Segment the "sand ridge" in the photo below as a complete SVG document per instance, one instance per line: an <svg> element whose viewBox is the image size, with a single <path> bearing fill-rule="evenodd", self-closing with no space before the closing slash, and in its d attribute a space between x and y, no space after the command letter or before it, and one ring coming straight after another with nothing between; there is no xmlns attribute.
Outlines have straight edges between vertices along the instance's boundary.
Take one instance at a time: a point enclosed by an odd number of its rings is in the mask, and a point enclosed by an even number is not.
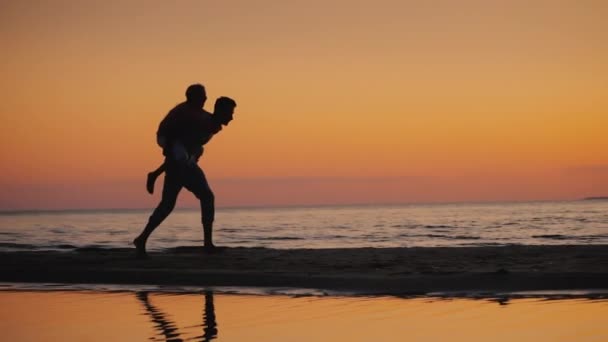
<svg viewBox="0 0 608 342"><path fill-rule="evenodd" d="M311 249L226 248L216 254L207 254L199 247L180 247L160 252L151 252L148 259L136 259L132 248L117 249L83 248L68 252L50 251L16 252L0 252L0 282L37 282L222 286L278 286L357 291L363 293L424 293L436 291L497 290L501 291L584 289L608 289L608 245L522 246L516 245L496 247L365 248Z"/></svg>

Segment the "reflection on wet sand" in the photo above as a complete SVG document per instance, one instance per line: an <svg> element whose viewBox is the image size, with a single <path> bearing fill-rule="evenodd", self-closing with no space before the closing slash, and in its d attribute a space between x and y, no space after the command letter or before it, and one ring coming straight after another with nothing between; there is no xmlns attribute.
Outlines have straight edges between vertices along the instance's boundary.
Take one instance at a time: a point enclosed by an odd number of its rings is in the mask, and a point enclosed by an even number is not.
<svg viewBox="0 0 608 342"><path fill-rule="evenodd" d="M218 332L215 314L215 311L213 299L213 293L210 291L205 291L205 308L203 317L204 327L204 333L202 337L202 341L209 341L217 337Z"/></svg>
<svg viewBox="0 0 608 342"><path fill-rule="evenodd" d="M25 291L0 291L0 340L12 341L248 341L362 341L506 341L608 341L608 327L605 323L608 312L608 297L604 294L577 296L557 294L540 296L528 294L460 297L447 294L406 298L357 296L353 297L264 295L229 294L208 291L201 293L131 292ZM223 326L219 334L218 318Z"/></svg>
<svg viewBox="0 0 608 342"><path fill-rule="evenodd" d="M142 291L134 293L136 297L143 305L146 313L154 325L155 330L164 336L166 341L173 342L185 341L180 336L179 330L174 322L170 320L168 315L163 312L157 307L150 303L148 291ZM203 326L203 335L202 335L187 340L202 341L210 341L216 338L218 333L217 325L215 315L215 311L212 291L205 291L204 299ZM194 327L186 327L190 328Z"/></svg>

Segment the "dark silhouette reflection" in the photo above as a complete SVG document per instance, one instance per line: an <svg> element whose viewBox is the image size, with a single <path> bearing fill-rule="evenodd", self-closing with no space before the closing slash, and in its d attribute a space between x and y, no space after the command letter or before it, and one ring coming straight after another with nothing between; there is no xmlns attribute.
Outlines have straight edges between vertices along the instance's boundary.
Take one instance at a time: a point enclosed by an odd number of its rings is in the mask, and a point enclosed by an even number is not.
<svg viewBox="0 0 608 342"><path fill-rule="evenodd" d="M148 296L149 292L144 291L142 292L137 292L136 297L144 306L146 315L150 317L151 322L154 323L154 328L165 337L165 341L175 342L184 341L180 336L181 336L175 323L170 320L166 314L150 303ZM203 328L203 334L193 338L185 339L188 341L210 341L216 338L218 334L214 305L213 291L205 291L204 299L203 324L198 326Z"/></svg>
<svg viewBox="0 0 608 342"><path fill-rule="evenodd" d="M160 331L165 337L166 341L176 342L183 341L180 337L179 339L180 334L176 331L178 330L174 323L169 320L164 313L150 303L148 296L150 294L147 292L137 292L136 295L137 299L142 303L146 311L146 313L154 324L156 330Z"/></svg>
<svg viewBox="0 0 608 342"><path fill-rule="evenodd" d="M205 299L203 317L203 335L196 338L200 339L200 341L210 341L216 338L218 333L217 325L216 321L214 304L212 291L205 291Z"/></svg>

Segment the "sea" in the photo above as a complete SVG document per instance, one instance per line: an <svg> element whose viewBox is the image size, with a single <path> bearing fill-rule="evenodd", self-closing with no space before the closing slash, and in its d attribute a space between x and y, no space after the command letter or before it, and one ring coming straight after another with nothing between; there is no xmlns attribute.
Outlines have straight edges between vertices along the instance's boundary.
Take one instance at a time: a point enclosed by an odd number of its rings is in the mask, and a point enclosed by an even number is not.
<svg viewBox="0 0 608 342"><path fill-rule="evenodd" d="M218 245L229 247L260 247L282 249L309 248L412 247L464 247L518 245L575 245L608 244L608 200L581 200L552 202L472 203L295 207L243 208L221 208L217 210L213 241ZM134 210L98 210L22 211L0 212L0 251L62 250L67 251L85 247L110 248L130 247L133 239L143 228L151 212L151 208ZM199 209L176 209L149 239L148 249L157 251L180 246L199 246L204 241Z"/></svg>

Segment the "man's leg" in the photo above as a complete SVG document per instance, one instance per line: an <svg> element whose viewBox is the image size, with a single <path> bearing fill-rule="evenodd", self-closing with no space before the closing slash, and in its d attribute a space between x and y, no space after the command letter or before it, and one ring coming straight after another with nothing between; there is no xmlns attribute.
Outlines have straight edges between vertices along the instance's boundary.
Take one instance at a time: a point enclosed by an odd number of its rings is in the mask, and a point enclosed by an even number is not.
<svg viewBox="0 0 608 342"><path fill-rule="evenodd" d="M208 250L214 249L213 238L212 240L213 225L215 213L214 198L214 194L210 188L203 171L198 165L193 165L188 169L187 174L184 178L184 186L196 196L200 200L201 213L201 217L204 233L204 247Z"/></svg>
<svg viewBox="0 0 608 342"><path fill-rule="evenodd" d="M163 162L157 169L147 174L146 187L147 191L152 195L154 191L154 187L156 179L165 171L165 163Z"/></svg>
<svg viewBox="0 0 608 342"><path fill-rule="evenodd" d="M133 242L137 249L137 254L140 256L146 256L146 251L145 247L148 238L151 234L163 221L172 211L175 206L178 195L182 187L180 179L180 172L175 166L170 168L167 168L163 186L163 191L161 201L150 217L147 224L142 232Z"/></svg>

